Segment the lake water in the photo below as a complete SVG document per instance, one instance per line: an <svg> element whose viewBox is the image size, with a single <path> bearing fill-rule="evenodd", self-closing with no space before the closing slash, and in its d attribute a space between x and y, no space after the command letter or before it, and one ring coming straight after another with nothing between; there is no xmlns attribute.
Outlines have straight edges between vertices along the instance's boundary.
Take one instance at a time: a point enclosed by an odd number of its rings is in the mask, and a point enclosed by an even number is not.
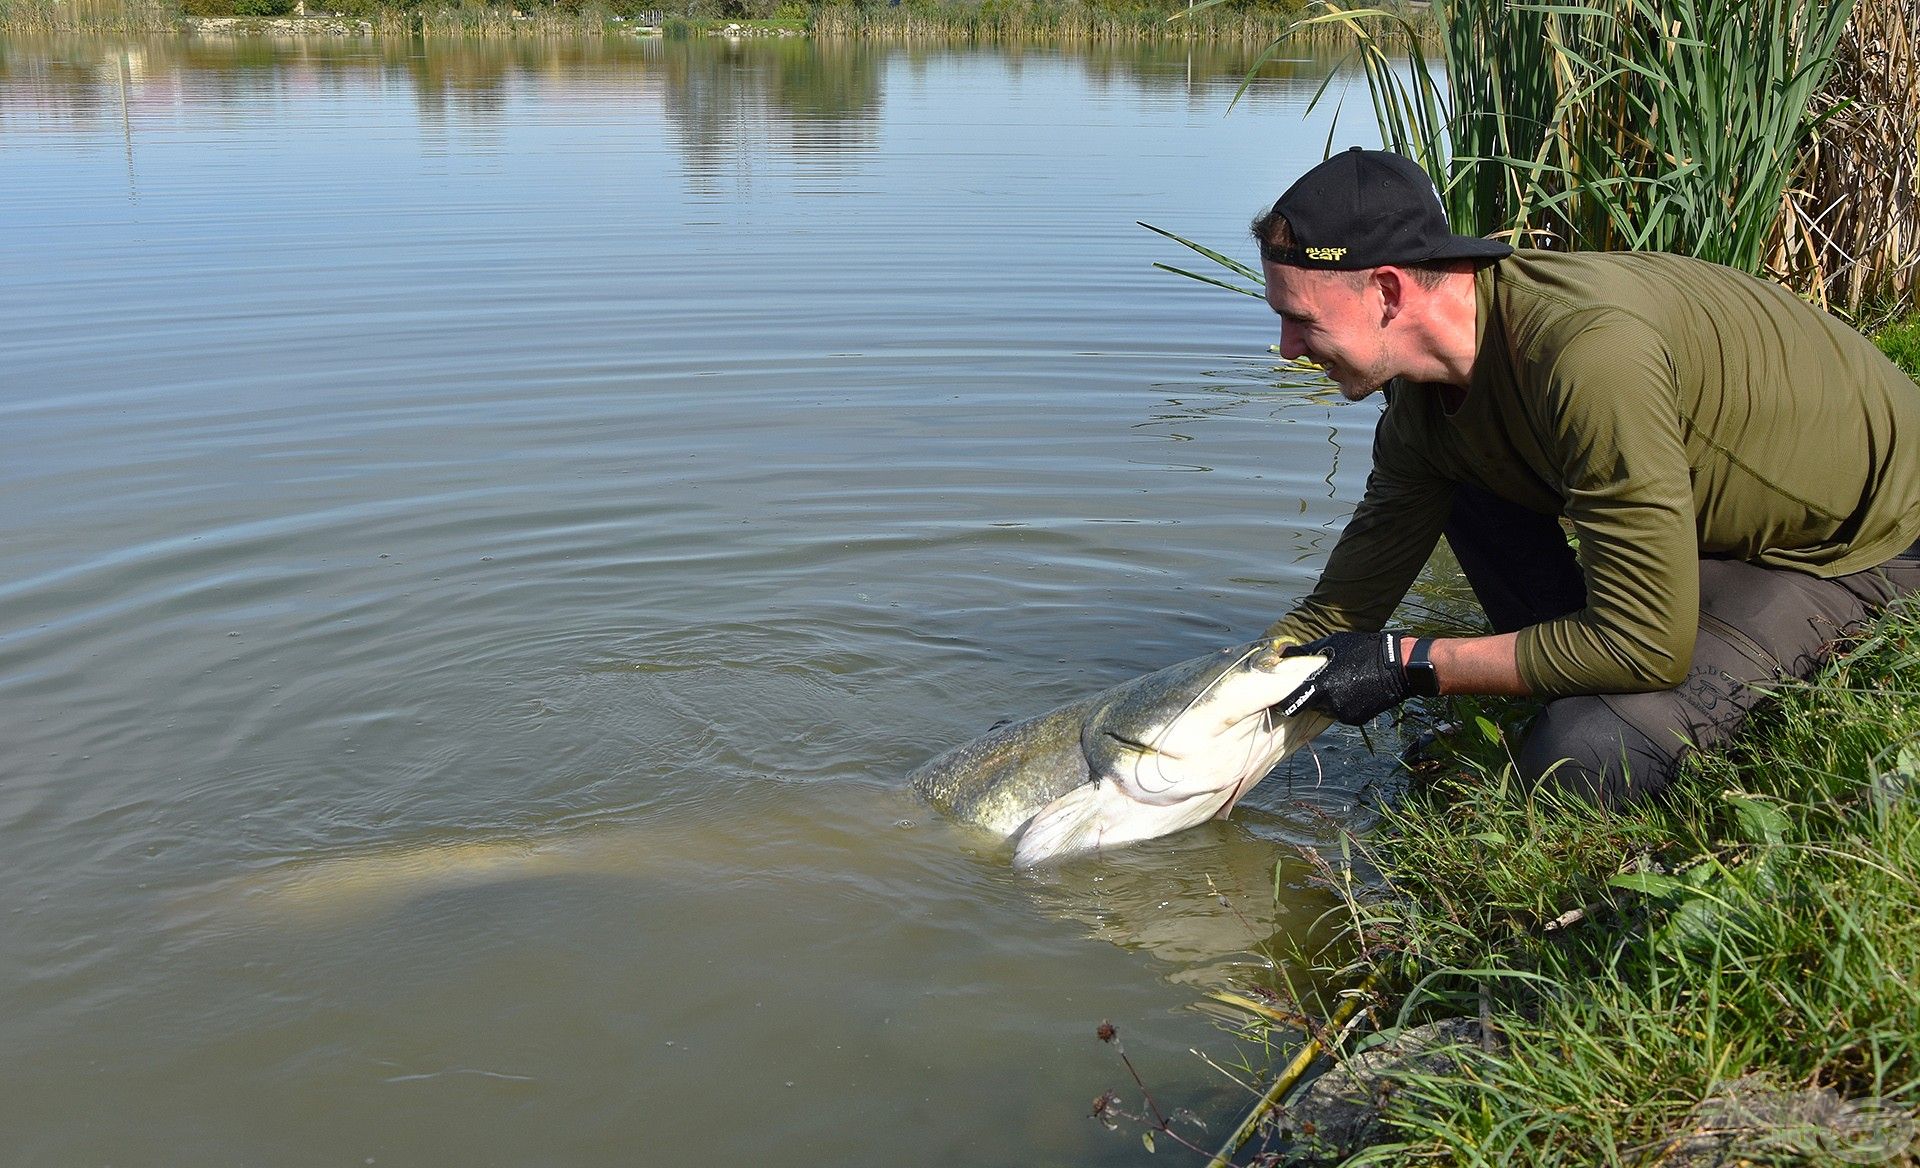
<svg viewBox="0 0 1920 1168"><path fill-rule="evenodd" d="M1329 903L1294 850L1364 828L1394 767L1339 732L1265 782L1232 821L1032 875L1012 872L1004 849L938 821L900 782L918 762L992 724L1255 634L1306 590L1361 488L1375 406L1340 406L1267 353L1277 331L1263 304L1153 270L1192 257L1134 224L1144 219L1246 256L1245 222L1324 149L1327 115L1304 111L1327 63L1273 65L1229 113L1248 50L1071 50L699 42L449 44L11 38L0 42L0 451L0 1144L10 1165L1100 1164L1140 1161L1140 1140L1085 1118L1093 1097L1130 1080L1094 1028L1110 1018L1164 1105L1193 1107L1222 1135L1247 1097L1188 1050L1241 1057L1198 1003L1207 989L1277 976L1249 948L1304 936Z"/></svg>

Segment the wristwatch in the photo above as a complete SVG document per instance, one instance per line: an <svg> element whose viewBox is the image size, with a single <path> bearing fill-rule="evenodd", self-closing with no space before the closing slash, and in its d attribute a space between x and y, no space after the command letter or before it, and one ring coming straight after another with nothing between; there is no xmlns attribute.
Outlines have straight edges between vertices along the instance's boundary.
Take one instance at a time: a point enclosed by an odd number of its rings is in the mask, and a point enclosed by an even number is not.
<svg viewBox="0 0 1920 1168"><path fill-rule="evenodd" d="M1436 697L1440 693L1437 672L1430 658L1430 654L1434 639L1429 637L1415 638L1408 660L1403 667L1411 696Z"/></svg>

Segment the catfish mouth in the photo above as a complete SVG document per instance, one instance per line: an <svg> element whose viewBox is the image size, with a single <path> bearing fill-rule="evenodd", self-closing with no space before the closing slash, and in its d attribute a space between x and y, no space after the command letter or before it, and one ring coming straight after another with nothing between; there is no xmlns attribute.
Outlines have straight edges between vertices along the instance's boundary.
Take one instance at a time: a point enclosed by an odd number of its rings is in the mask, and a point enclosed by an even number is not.
<svg viewBox="0 0 1920 1168"><path fill-rule="evenodd" d="M1099 732L1103 737L1113 742L1143 754L1151 754L1176 759L1182 757L1166 750L1128 737L1110 730L1103 729Z"/></svg>

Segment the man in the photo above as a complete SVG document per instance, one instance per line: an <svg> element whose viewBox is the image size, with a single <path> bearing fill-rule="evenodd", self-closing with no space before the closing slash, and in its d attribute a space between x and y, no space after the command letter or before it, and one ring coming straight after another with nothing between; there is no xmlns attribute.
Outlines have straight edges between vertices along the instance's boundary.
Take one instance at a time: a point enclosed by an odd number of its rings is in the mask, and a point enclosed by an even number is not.
<svg viewBox="0 0 1920 1168"><path fill-rule="evenodd" d="M1412 695L1530 695L1547 701L1517 759L1522 774L1612 805L1661 790L1687 750L1724 742L1779 676L1808 676L1840 640L1920 582L1920 389L1857 333L1773 285L1713 264L1659 253L1546 253L1453 234L1425 172L1400 155L1354 148L1309 171L1253 224L1285 357L1315 360L1351 401L1387 389L1365 494L1310 597L1268 631L1293 652L1327 653L1331 663L1290 700L1358 725ZM1431 640L1380 630L1444 532L1492 624L1494 635Z"/></svg>

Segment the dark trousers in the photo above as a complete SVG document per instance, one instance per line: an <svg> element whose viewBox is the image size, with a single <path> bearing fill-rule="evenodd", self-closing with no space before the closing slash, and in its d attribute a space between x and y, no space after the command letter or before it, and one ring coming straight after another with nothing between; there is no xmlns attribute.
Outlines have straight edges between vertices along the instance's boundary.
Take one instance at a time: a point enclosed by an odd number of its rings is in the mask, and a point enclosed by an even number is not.
<svg viewBox="0 0 1920 1168"><path fill-rule="evenodd" d="M1551 700L1531 728L1517 758L1519 772L1529 783L1546 783L1611 806L1664 790L1688 750L1718 746L1733 735L1773 682L1785 677L1806 678L1831 655L1836 642L1855 636L1894 599L1920 590L1920 543L1878 567L1831 579L1732 560L1699 560L1701 613L1692 662L1684 681L1672 689L1648 693L1579 696ZM1532 512L1477 488L1459 485L1446 536L1495 632L1509 632L1579 610L1586 603L1582 573L1557 519Z"/></svg>

